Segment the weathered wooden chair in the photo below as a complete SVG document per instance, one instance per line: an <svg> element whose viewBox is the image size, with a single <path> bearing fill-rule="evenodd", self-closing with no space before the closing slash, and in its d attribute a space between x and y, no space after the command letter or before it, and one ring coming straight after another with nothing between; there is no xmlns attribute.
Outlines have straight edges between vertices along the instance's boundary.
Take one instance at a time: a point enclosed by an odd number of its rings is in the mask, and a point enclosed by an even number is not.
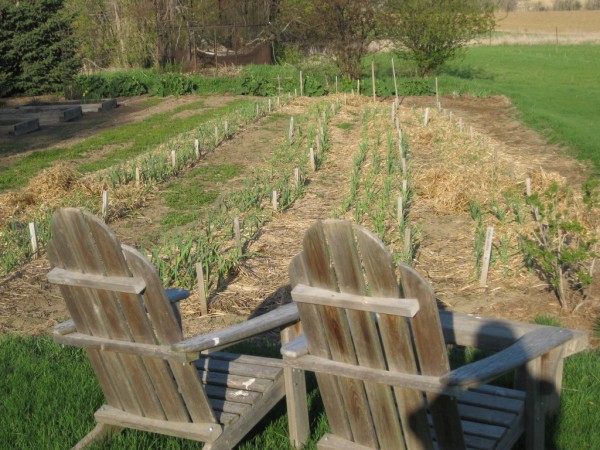
<svg viewBox="0 0 600 450"><path fill-rule="evenodd" d="M401 289L398 284L392 256L380 240L364 228L344 221L331 220L314 224L304 236L303 249L290 263L293 301L298 305L304 335L282 348L283 357L293 370L315 371L331 431L318 442L319 449L414 449L429 448L452 449L509 449L526 430L528 449L544 447L544 414L559 392L563 358L586 347L586 334L561 328L537 326L514 322L489 320L457 314L439 312L432 287L415 271L406 265L400 265ZM446 344L475 347L500 351L487 358L450 371ZM303 443L307 430L306 411L299 404L290 413L292 441ZM519 389L496 387L484 384L515 368L520 377Z"/></svg>
<svg viewBox="0 0 600 450"><path fill-rule="evenodd" d="M182 331L153 266L135 249L121 245L108 227L92 215L73 208L57 209L52 219L52 239L48 246L48 256L53 267L48 276L50 282L59 284L72 320L56 326L53 335L56 342L85 348L107 402L95 414L97 426L74 447L79 448L126 428L132 428L206 442L205 449L230 449L244 437L284 395L283 364L281 360L213 351L252 336L276 328L296 323L298 319L296 306L288 305L239 325L186 340L182 339Z"/></svg>

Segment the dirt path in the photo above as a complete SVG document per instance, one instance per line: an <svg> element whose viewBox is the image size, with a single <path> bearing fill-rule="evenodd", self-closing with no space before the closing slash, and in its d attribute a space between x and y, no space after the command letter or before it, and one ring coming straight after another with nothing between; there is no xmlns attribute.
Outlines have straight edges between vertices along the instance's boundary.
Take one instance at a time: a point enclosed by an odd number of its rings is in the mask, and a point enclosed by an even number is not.
<svg viewBox="0 0 600 450"><path fill-rule="evenodd" d="M355 116L351 113L360 111L360 106L345 106L330 122L331 147L324 163L318 171L309 175L308 186L301 198L295 202L291 208L279 214L262 228L259 237L252 242L246 252L259 255L244 261L238 269L239 274L221 291L212 300L212 308L222 314L231 314L243 317L257 312L262 309L269 309L290 299L289 291L288 266L291 258L301 250L302 238L305 231L315 220L331 218L333 211L340 203L351 172L352 156L355 151L355 143L359 141L360 126L349 131L338 128L337 124L355 121ZM192 334L206 329L206 320L200 316L193 297L188 305L182 305L182 311L186 319L187 332Z"/></svg>

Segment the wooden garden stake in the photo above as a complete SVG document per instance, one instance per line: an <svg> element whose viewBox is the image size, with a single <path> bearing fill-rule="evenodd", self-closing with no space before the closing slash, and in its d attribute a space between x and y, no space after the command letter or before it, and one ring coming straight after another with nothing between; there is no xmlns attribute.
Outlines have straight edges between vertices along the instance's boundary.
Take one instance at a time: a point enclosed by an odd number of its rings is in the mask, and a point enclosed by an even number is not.
<svg viewBox="0 0 600 450"><path fill-rule="evenodd" d="M207 300L206 296L205 287L204 276L202 263L196 263L195 267L196 269L198 284L198 292L199 296L200 304L201 315L208 315Z"/></svg>
<svg viewBox="0 0 600 450"><path fill-rule="evenodd" d="M277 211L278 209L278 201L277 192L278 191L274 190L272 192L272 207L274 211Z"/></svg>
<svg viewBox="0 0 600 450"><path fill-rule="evenodd" d="M135 180L136 186L139 186L140 184L140 168L138 165L135 169Z"/></svg>
<svg viewBox="0 0 600 450"><path fill-rule="evenodd" d="M276 99L277 108L281 107L280 106L280 98L278 95Z"/></svg>
<svg viewBox="0 0 600 450"><path fill-rule="evenodd" d="M374 61L373 59L371 64L372 80L373 98L373 102L376 102L376 90L375 71L375 66Z"/></svg>
<svg viewBox="0 0 600 450"><path fill-rule="evenodd" d="M411 245L411 237L412 239L410 226L406 226L404 229L404 252L406 256L410 253Z"/></svg>
<svg viewBox="0 0 600 450"><path fill-rule="evenodd" d="M299 168L294 168L294 178L297 189L300 185L300 175Z"/></svg>
<svg viewBox="0 0 600 450"><path fill-rule="evenodd" d="M320 154L321 150L321 138L318 134L315 139L316 149L316 153L319 154Z"/></svg>
<svg viewBox="0 0 600 450"><path fill-rule="evenodd" d="M394 63L394 59L392 58L391 60L393 76L394 83L394 87L396 100L398 99L398 95L397 82L395 68Z"/></svg>
<svg viewBox="0 0 600 450"><path fill-rule="evenodd" d="M194 143L195 149L195 153L196 159L199 159L200 157L199 140L197 139L196 138Z"/></svg>
<svg viewBox="0 0 600 450"><path fill-rule="evenodd" d="M311 167L312 171L316 171L316 162L314 149L311 147L309 151L309 155Z"/></svg>
<svg viewBox="0 0 600 450"><path fill-rule="evenodd" d="M426 109L425 107L424 120L424 126L427 126L429 121L429 115L430 111L428 106Z"/></svg>
<svg viewBox="0 0 600 450"><path fill-rule="evenodd" d="M303 75L301 70L299 74L300 84L300 96L303 96Z"/></svg>
<svg viewBox="0 0 600 450"><path fill-rule="evenodd" d="M30 222L29 225L30 243L31 241L32 253L33 257L35 258L40 255L39 254L38 240L37 235L37 231L36 226L34 222Z"/></svg>
<svg viewBox="0 0 600 450"><path fill-rule="evenodd" d="M268 100L268 112L270 113L272 109L272 102L270 98Z"/></svg>
<svg viewBox="0 0 600 450"><path fill-rule="evenodd" d="M241 240L240 225L239 218L235 216L234 221L234 232L236 244L237 247L241 249Z"/></svg>
<svg viewBox="0 0 600 450"><path fill-rule="evenodd" d="M335 91L337 95L338 93L338 78L336 74L335 79Z"/></svg>
<svg viewBox="0 0 600 450"><path fill-rule="evenodd" d="M357 80L357 95L360 96L360 80L361 79Z"/></svg>
<svg viewBox="0 0 600 450"><path fill-rule="evenodd" d="M229 120L225 119L223 125L224 131L224 135L225 137L228 136L229 132L228 127L228 121ZM270 98L269 101L270 103Z"/></svg>
<svg viewBox="0 0 600 450"><path fill-rule="evenodd" d="M294 117L292 116L291 115L290 120L289 129L288 138L290 142L291 142L293 138L294 126Z"/></svg>
<svg viewBox="0 0 600 450"><path fill-rule="evenodd" d="M102 195L102 216L105 223L107 222L109 206L109 193L108 189L104 189Z"/></svg>
<svg viewBox="0 0 600 450"><path fill-rule="evenodd" d="M488 227L486 233L486 237L483 258L481 271L480 282L480 287L486 287L487 283L488 272L490 263L492 247L494 227Z"/></svg>
<svg viewBox="0 0 600 450"><path fill-rule="evenodd" d="M397 203L397 214L398 222L399 226L402 226L403 222L403 201L402 196L398 196Z"/></svg>
<svg viewBox="0 0 600 450"><path fill-rule="evenodd" d="M172 167L175 168L176 168L177 161L176 158L176 152L177 151L173 150L171 152L171 159Z"/></svg>
<svg viewBox="0 0 600 450"><path fill-rule="evenodd" d="M215 146L218 146L219 142L219 136L218 127L216 124L214 128L215 140ZM257 107L258 109L258 104Z"/></svg>
<svg viewBox="0 0 600 450"><path fill-rule="evenodd" d="M294 90L294 97L297 97L298 95L298 91L296 87Z"/></svg>
<svg viewBox="0 0 600 450"><path fill-rule="evenodd" d="M527 197L531 196L531 178L527 177L525 181L526 189L526 193Z"/></svg>

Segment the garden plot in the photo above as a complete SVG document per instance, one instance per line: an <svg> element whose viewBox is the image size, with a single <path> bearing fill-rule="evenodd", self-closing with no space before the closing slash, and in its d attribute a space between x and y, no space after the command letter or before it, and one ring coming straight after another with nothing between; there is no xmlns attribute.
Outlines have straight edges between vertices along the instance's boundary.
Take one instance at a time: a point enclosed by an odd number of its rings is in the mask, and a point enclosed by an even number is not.
<svg viewBox="0 0 600 450"><path fill-rule="evenodd" d="M564 181L560 176L539 169L539 160L524 155L513 166L511 153L498 141L479 131L468 132L476 117L463 116L461 133L458 117L431 110L429 124L423 125L424 109L401 106L394 111L399 122L392 120L391 101L375 103L363 97L342 96L323 99L294 99L270 117L265 103L261 104L266 117L239 129L207 154L200 164L221 168L229 161L243 161L246 155L265 156L254 166L265 170L235 172L230 179L219 178L205 188L231 192L218 197L203 215L145 249L159 269L166 283L194 288L194 295L182 305L186 330L191 333L221 326L225 317L240 321L246 314L288 300L287 263L299 247L302 230L315 220L336 216L349 218L379 233L400 260L410 261L432 281L444 306L476 314L531 320L539 314L555 314L569 326L592 329L599 305L589 298L572 314L563 313L547 282L523 266L523 258L516 254L514 229L535 229L534 223L519 224L514 209L501 194L508 185L521 202L523 218L533 210L525 202L523 174L529 174L534 190L542 191L553 181ZM3 330L42 331L60 319L59 300L42 280L47 270L43 258L25 265L0 282L0 321ZM154 216L150 211L166 202L161 192L167 185L157 183L139 198L145 209L135 209L115 190L116 213L122 208L136 219L111 217L113 227L131 242L152 228L152 236L174 225L159 225L169 211ZM494 224L497 228L488 281L484 287L480 287L476 245L479 228ZM201 316L194 267L197 262L204 264L210 315ZM118 185L135 187L135 165L125 164L112 172ZM183 164L174 175L194 174L185 183L193 184L194 177L207 174ZM483 218L481 224L472 213L472 199L479 200ZM213 123L200 134L207 141L216 141ZM99 213L99 192L86 206ZM242 231L237 244L233 216L238 216ZM314 172L309 154L320 146ZM168 167L172 149L166 147L162 159ZM294 180L294 168L300 168L301 190ZM186 147L193 156L193 134L188 135ZM495 108L488 108L488 121L497 115ZM496 219L490 210L513 219ZM27 298L36 296L37 304L29 304ZM210 257L221 262L213 266ZM295 121L290 134L291 116ZM479 105L486 99L475 99Z"/></svg>

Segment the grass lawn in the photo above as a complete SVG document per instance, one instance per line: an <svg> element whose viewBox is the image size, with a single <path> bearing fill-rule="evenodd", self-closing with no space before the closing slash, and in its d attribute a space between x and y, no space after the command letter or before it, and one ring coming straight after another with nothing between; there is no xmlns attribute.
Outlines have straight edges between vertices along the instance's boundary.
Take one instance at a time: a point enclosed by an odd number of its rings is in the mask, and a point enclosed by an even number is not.
<svg viewBox="0 0 600 450"><path fill-rule="evenodd" d="M0 406L0 448L38 449L69 448L94 427L93 413L104 401L84 351L54 344L49 337L23 337L15 335L2 335L0 339L0 392L2 399ZM600 389L600 351L577 354L566 361L561 409L558 419L548 427L548 448L569 449L600 448L600 430L598 426ZM244 450L289 449L285 405L282 401L238 447ZM128 430L112 439L110 443L96 446L103 449L200 449L200 443L148 433ZM316 441L327 431L328 427L318 392L310 388L309 407L312 436L306 448L314 449ZM272 357L278 354L278 348L247 345L240 352L259 354Z"/></svg>

